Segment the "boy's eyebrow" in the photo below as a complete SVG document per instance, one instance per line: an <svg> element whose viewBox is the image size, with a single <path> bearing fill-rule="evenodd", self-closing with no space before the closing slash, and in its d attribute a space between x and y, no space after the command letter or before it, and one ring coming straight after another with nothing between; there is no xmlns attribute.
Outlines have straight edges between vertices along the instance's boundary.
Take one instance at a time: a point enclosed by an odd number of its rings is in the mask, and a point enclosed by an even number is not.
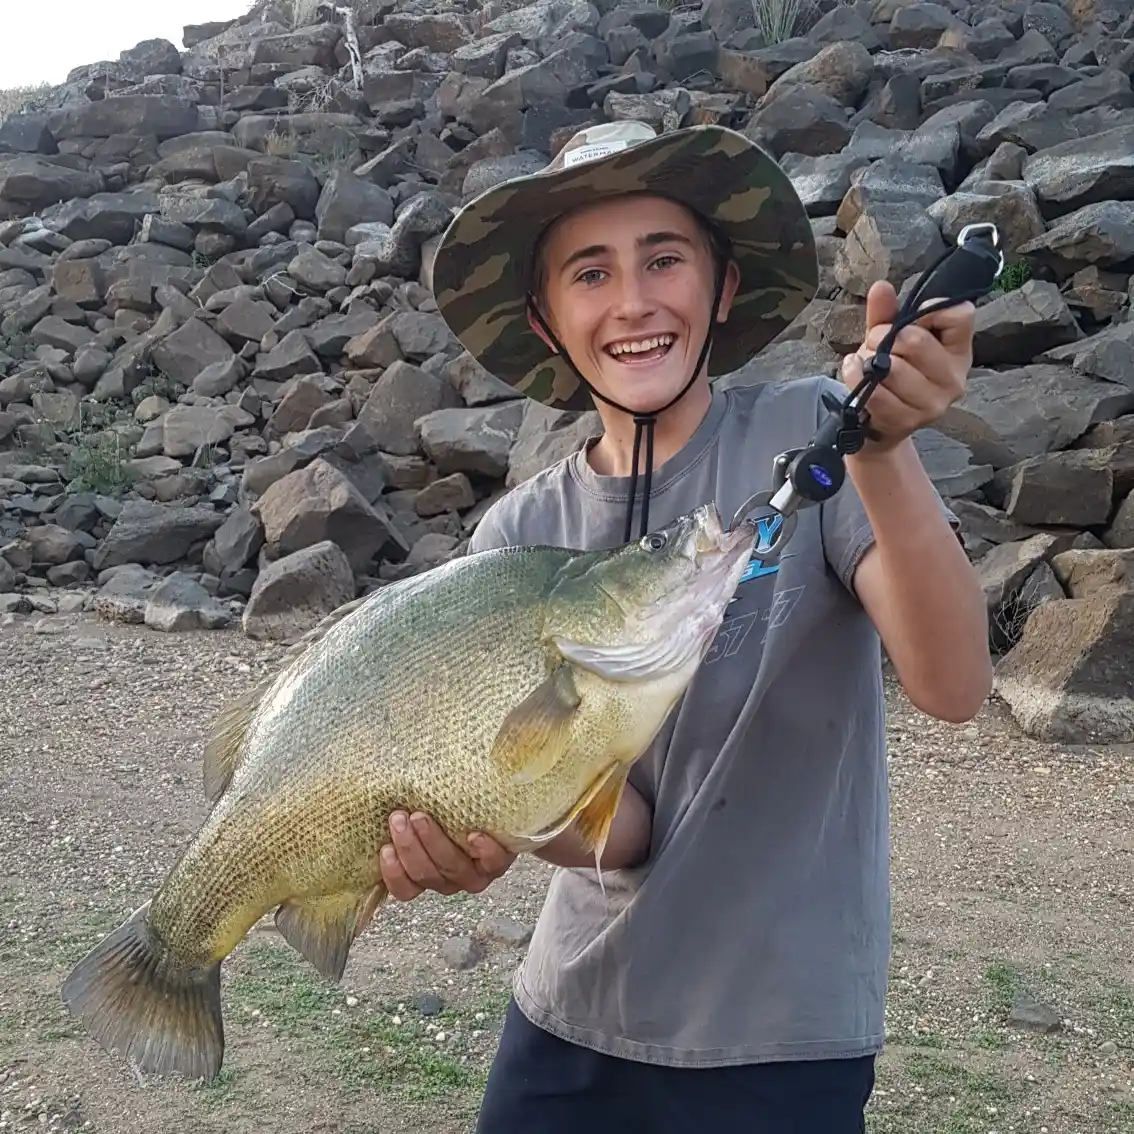
<svg viewBox="0 0 1134 1134"><path fill-rule="evenodd" d="M686 235L672 231L663 230L644 234L636 242L639 247L649 247L669 243L679 243L692 247L694 242ZM593 244L578 249L567 256L560 268L561 272L566 270L576 263L582 260L595 258L611 252L609 245Z"/></svg>

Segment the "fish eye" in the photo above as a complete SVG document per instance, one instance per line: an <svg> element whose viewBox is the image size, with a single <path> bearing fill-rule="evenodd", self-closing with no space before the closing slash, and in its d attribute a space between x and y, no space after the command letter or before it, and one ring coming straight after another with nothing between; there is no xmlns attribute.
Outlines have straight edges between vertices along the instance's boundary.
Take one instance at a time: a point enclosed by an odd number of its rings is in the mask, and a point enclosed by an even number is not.
<svg viewBox="0 0 1134 1134"><path fill-rule="evenodd" d="M661 533L651 533L643 538L642 545L645 549L656 552L663 550L667 543L667 539L665 535Z"/></svg>

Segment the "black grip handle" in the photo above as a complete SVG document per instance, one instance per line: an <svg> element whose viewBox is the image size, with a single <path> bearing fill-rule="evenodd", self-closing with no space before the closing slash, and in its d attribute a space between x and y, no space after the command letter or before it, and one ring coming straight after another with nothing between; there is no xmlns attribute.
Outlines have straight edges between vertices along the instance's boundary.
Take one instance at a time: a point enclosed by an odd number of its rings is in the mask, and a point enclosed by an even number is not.
<svg viewBox="0 0 1134 1134"><path fill-rule="evenodd" d="M1003 255L997 246L995 226L969 226L961 232L958 245L942 258L929 274L909 296L896 322L903 323L915 320L922 305L932 300L946 300L934 307L949 306L977 298L990 290L1003 267ZM987 235L975 230L987 227Z"/></svg>

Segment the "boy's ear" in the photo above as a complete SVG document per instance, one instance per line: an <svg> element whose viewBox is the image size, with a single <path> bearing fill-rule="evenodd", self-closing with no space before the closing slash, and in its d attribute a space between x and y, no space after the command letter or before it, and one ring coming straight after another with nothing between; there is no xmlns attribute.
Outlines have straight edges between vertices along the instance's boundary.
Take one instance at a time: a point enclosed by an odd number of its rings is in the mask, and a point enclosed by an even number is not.
<svg viewBox="0 0 1134 1134"><path fill-rule="evenodd" d="M727 319L740 282L740 272L735 260L730 259L726 268L724 285L722 291L721 300L717 317L717 322L724 323Z"/></svg>
<svg viewBox="0 0 1134 1134"><path fill-rule="evenodd" d="M544 342L552 353L558 353L557 348L545 330L540 320L535 317L530 300L526 309L526 316L530 327Z"/></svg>

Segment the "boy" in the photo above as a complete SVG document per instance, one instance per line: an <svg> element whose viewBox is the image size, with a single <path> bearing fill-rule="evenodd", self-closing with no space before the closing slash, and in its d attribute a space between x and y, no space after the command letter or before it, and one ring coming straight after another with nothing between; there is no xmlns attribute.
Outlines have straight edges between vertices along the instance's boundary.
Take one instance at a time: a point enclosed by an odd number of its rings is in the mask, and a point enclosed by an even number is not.
<svg viewBox="0 0 1134 1134"><path fill-rule="evenodd" d="M800 512L796 532L777 564L752 563L702 669L660 736L633 769L604 854L605 899L591 860L570 830L539 854L557 869L515 989L480 1115L479 1134L741 1130L755 1134L849 1134L862 1131L880 1046L889 951L888 806L880 643L914 705L943 720L968 721L992 685L985 608L975 575L909 438L962 396L972 359L973 307L967 304L929 316L896 338L891 375L868 403L876 438L847 460L848 480L832 501ZM725 518L768 480L776 453L809 440L824 412L819 396L840 385L826 378L747 386L713 381L740 368L802 312L815 293L818 273L810 223L787 177L767 154L735 132L703 126L656 136L644 123L618 122L582 130L544 171L497 186L464 208L447 231L434 262L434 286L440 311L463 344L489 371L551 407L599 409L603 435L508 493L483 516L469 550L538 542L593 549L633 539L636 496L642 496L637 535L714 498ZM512 858L483 835L458 848L425 816L395 816L381 869L394 897L482 890L509 867ZM898 309L893 287L880 282L868 295L866 341L843 362L842 381L852 387Z"/></svg>

